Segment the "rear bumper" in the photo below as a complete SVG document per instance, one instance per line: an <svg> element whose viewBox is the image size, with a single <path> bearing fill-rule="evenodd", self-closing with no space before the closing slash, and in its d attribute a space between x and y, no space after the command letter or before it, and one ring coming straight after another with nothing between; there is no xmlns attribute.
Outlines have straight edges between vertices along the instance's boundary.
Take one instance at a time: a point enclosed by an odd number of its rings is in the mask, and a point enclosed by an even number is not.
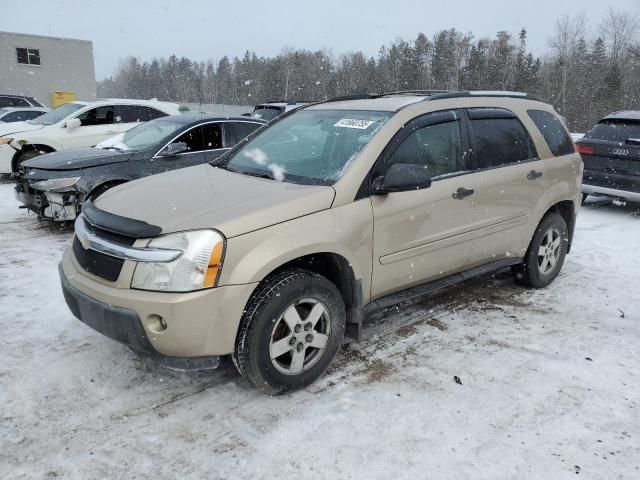
<svg viewBox="0 0 640 480"><path fill-rule="evenodd" d="M591 185L582 184L582 192L586 194L605 196L617 198L621 198L629 201L636 202L640 202L640 192L633 192L604 187Z"/></svg>

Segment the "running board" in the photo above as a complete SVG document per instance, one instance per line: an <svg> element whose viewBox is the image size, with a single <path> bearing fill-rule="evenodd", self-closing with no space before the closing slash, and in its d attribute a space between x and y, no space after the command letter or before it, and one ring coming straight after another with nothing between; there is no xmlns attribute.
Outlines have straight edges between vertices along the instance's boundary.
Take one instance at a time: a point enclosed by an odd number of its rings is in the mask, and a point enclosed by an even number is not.
<svg viewBox="0 0 640 480"><path fill-rule="evenodd" d="M522 263L522 258L506 258L483 265L455 274L433 281L426 283L382 297L367 304L363 309L363 316L367 316L376 311L410 300L430 294L438 290L443 289L484 274L497 271L501 269Z"/></svg>

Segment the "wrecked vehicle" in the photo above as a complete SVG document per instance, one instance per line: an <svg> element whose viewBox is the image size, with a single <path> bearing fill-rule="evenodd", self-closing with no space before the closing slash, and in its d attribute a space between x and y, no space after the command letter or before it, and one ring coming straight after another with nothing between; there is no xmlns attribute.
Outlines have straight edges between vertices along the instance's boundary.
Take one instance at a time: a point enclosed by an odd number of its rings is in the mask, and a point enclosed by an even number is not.
<svg viewBox="0 0 640 480"><path fill-rule="evenodd" d="M488 272L511 267L518 282L534 288L546 287L558 276L570 247L581 196L582 162L567 131L551 106L526 95L510 92L397 93L355 96L316 103L282 115L213 162L152 177L113 189L87 205L75 223L74 243L65 252L59 269L64 297L73 314L90 327L166 365L181 368L217 367L219 356L230 355L241 374L263 392L277 394L308 385L323 373L337 353L345 336L358 340L366 314Z"/></svg>
<svg viewBox="0 0 640 480"><path fill-rule="evenodd" d="M24 162L16 179L15 196L25 207L34 212L40 217L60 221L74 220L86 200L95 199L114 186L142 177L212 161L236 143L264 124L265 122L244 117L233 118L197 113L186 113L181 115L167 116L149 121L99 144L94 148L78 149L51 153Z"/></svg>

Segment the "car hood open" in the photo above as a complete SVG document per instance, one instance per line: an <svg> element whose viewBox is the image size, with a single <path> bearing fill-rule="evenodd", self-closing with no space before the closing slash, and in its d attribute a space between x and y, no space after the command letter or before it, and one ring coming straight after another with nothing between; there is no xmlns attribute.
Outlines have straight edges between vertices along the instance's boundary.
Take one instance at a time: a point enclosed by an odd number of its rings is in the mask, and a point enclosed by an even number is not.
<svg viewBox="0 0 640 480"><path fill-rule="evenodd" d="M31 131L42 129L45 125L40 125L32 124L24 121L22 122L0 123L0 137L4 137L16 133Z"/></svg>
<svg viewBox="0 0 640 480"><path fill-rule="evenodd" d="M330 208L335 195L333 187L301 185L247 176L205 164L148 177L116 187L100 197L94 204L100 209L114 214L139 220L161 227L163 233L198 229L215 228L229 238L253 231L299 217Z"/></svg>
<svg viewBox="0 0 640 480"><path fill-rule="evenodd" d="M42 170L73 170L124 162L130 158L132 152L119 152L112 150L93 148L81 148L83 149L65 150L51 153L25 161L21 164L27 168L34 168Z"/></svg>

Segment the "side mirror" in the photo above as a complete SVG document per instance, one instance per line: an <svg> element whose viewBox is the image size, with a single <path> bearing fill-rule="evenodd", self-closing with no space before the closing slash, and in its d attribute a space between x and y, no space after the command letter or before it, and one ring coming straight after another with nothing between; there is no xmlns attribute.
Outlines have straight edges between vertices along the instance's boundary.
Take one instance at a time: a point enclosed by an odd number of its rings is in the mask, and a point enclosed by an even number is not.
<svg viewBox="0 0 640 480"><path fill-rule="evenodd" d="M65 123L65 126L69 132L81 126L81 120L77 118L74 118L69 120Z"/></svg>
<svg viewBox="0 0 640 480"><path fill-rule="evenodd" d="M431 180L423 166L412 164L398 164L391 165L386 174L375 179L372 184L372 193L376 195L383 195L387 193L409 191L429 188L431 185Z"/></svg>
<svg viewBox="0 0 640 480"><path fill-rule="evenodd" d="M242 114L242 116L249 117L251 116L251 113L250 112L246 112Z"/></svg>
<svg viewBox="0 0 640 480"><path fill-rule="evenodd" d="M188 149L186 142L175 142L166 146L157 156L173 156L187 151Z"/></svg>

